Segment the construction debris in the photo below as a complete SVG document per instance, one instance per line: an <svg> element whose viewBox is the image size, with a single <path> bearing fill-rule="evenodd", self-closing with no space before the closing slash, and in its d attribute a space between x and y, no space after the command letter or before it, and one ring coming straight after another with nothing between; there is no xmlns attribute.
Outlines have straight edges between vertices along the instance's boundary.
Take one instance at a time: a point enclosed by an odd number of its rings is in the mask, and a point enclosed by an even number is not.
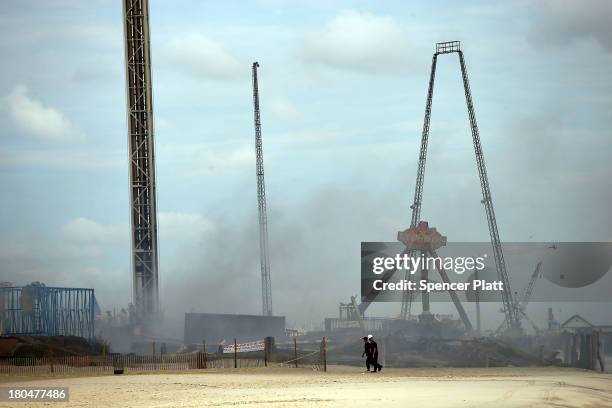
<svg viewBox="0 0 612 408"><path fill-rule="evenodd" d="M0 339L0 357L54 357L95 355L104 353L108 348L106 345L98 341L89 342L82 337L72 336L13 336Z"/></svg>
<svg viewBox="0 0 612 408"><path fill-rule="evenodd" d="M519 367L558 364L554 359L547 360L521 350L494 338L468 339L447 339L426 337L410 338L391 335L377 341L383 351L386 367L503 367L512 366ZM330 344L329 359L336 363L352 365L363 365L363 360L359 358L363 345L361 339L356 339L348 344Z"/></svg>

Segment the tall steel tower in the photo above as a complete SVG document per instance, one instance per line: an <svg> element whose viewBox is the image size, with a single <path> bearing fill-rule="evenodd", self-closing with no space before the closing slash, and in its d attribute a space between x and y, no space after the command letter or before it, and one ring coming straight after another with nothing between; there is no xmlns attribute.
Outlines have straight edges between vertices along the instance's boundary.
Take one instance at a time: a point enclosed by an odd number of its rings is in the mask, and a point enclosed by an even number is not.
<svg viewBox="0 0 612 408"><path fill-rule="evenodd" d="M153 115L148 0L123 0L125 48L129 158L132 255L133 283L133 302L139 319L146 319L158 313L158 263L157 240L156 197L153 127Z"/></svg>
<svg viewBox="0 0 612 408"><path fill-rule="evenodd" d="M257 69L259 66L258 62L253 62L252 67L253 94L255 139L256 161L257 194L258 200L259 225L260 257L262 288L262 312L264 316L272 316L272 301L270 271L270 265L268 251L268 234L264 174L261 128L258 85Z"/></svg>
<svg viewBox="0 0 612 408"><path fill-rule="evenodd" d="M439 55L454 53L458 53L473 144L482 193L482 201L484 205L498 277L503 283L502 300L506 326L512 329L516 329L520 327L518 312L512 293L499 235L483 153L478 129L475 114L464 56L459 41L436 43L436 50L433 54L422 135L414 197L412 208L411 226L416 225L420 220L425 169L433 93L437 60ZM407 296L403 298L402 315L410 308L406 303L412 300Z"/></svg>

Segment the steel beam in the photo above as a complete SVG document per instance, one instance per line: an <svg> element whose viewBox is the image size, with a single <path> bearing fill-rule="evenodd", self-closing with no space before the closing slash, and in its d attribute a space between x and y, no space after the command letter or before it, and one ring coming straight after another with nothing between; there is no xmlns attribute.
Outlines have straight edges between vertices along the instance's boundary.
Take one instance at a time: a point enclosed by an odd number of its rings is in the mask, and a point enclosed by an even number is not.
<svg viewBox="0 0 612 408"><path fill-rule="evenodd" d="M471 93L465 60L462 52L460 49L456 51L459 55L462 76L467 107L475 154L477 167L482 191L482 203L484 204L489 231L498 277L503 283L502 300L507 327L510 329L518 329L520 326L519 316L512 293L508 274L498 230L485 162L475 115Z"/></svg>

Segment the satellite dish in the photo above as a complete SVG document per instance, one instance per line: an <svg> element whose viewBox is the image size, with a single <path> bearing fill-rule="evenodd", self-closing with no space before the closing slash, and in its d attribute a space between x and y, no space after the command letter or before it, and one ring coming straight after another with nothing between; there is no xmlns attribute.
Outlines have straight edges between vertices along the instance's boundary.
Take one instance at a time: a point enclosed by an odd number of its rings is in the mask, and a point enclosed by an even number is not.
<svg viewBox="0 0 612 408"><path fill-rule="evenodd" d="M596 282L602 278L609 271L612 264L612 243L575 242L573 243L560 243L549 246L544 257L542 272L542 276L551 282L559 286L569 288L579 288L587 286Z"/></svg>

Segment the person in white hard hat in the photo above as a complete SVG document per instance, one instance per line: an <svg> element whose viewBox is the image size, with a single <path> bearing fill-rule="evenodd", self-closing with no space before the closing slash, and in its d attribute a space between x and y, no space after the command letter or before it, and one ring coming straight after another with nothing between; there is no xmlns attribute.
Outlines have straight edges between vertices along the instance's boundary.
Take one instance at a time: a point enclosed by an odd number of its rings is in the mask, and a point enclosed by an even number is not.
<svg viewBox="0 0 612 408"><path fill-rule="evenodd" d="M373 365L373 372L382 371L383 366L382 365L378 363L378 351L377 344L374 340L372 335L370 333L367 337L370 344L370 349L371 355L370 364Z"/></svg>

